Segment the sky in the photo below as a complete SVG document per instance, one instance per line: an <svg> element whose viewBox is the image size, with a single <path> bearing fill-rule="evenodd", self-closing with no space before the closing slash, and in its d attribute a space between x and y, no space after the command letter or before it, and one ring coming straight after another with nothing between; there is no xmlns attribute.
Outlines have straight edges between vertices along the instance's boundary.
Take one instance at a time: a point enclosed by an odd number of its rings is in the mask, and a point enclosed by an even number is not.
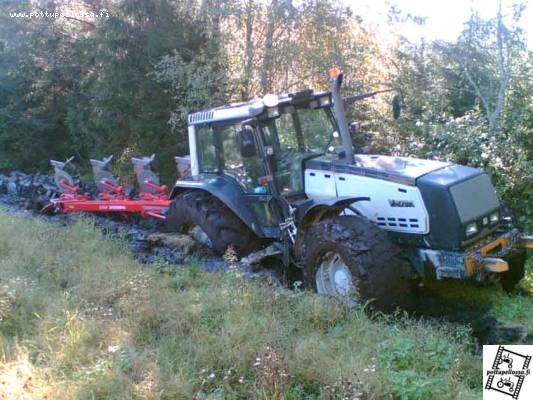
<svg viewBox="0 0 533 400"><path fill-rule="evenodd" d="M464 22L468 20L471 10L476 10L483 18L490 18L497 14L499 0L341 0L353 9L356 14L360 14L367 22L373 25L379 30L386 31L388 27L387 18L387 13L392 5L396 5L398 9L406 13L427 18L426 23L421 26L411 23L405 23L401 26L404 36L415 42L421 39L432 40L438 39L452 41L456 39L462 30ZM533 49L533 7L530 3L523 14L520 25L524 30L528 39L529 48ZM510 15L511 6L514 0L502 0L502 9L503 15Z"/></svg>

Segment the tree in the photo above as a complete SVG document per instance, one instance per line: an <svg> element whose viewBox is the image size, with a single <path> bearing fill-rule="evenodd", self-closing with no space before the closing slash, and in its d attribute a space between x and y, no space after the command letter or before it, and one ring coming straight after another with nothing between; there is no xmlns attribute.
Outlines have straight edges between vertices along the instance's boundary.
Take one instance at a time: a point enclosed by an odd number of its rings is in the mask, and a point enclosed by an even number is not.
<svg viewBox="0 0 533 400"><path fill-rule="evenodd" d="M525 5L515 5L510 26L506 25L500 1L498 12L494 18L485 21L473 13L457 43L451 46L439 45L438 48L457 63L469 86L480 102L488 123L489 131L493 132L501 128L501 119L509 89L520 76L517 69L520 65L526 51L525 41L522 30L517 26Z"/></svg>
<svg viewBox="0 0 533 400"><path fill-rule="evenodd" d="M74 45L80 32L53 19L33 18L11 18L8 13L30 8L30 2L5 4L0 15L0 114L0 168L41 167L47 165L49 157L56 152L66 152L69 146L69 133L63 117L68 106L65 95L76 78L77 67ZM51 8L57 7L59 2L49 2Z"/></svg>

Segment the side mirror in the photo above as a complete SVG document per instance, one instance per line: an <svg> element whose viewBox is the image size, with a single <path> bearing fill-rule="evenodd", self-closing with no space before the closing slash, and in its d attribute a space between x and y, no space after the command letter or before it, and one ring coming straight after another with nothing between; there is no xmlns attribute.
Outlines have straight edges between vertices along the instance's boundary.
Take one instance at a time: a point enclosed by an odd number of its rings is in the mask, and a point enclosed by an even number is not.
<svg viewBox="0 0 533 400"><path fill-rule="evenodd" d="M400 116L403 105L402 99L400 95L395 95L392 100L393 116L394 119L398 119Z"/></svg>
<svg viewBox="0 0 533 400"><path fill-rule="evenodd" d="M239 146L240 153L243 158L250 158L256 156L257 153L254 138L254 132L252 127L248 125L244 125L237 134L237 138Z"/></svg>

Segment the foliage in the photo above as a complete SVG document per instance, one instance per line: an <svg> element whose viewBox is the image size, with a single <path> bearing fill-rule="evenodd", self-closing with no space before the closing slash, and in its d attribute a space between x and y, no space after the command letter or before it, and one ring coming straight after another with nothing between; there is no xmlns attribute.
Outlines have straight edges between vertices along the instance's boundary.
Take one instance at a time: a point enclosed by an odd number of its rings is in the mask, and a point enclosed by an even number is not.
<svg viewBox="0 0 533 400"><path fill-rule="evenodd" d="M76 86L68 95L71 104L65 117L71 133L75 152L84 158L104 156L115 153L144 154L159 153L158 162L164 165L172 165L173 158L185 137L171 131L168 121L175 102L168 86L156 82L151 75L154 65L162 57L172 51L179 53L195 52L207 44L188 10L176 6L176 1L122 1L90 36L77 42L81 62L88 71L79 78Z"/></svg>
<svg viewBox="0 0 533 400"><path fill-rule="evenodd" d="M505 21L500 11L493 19L484 20L474 13L466 24L463 33L455 44L442 42L413 44L403 39L396 51L396 82L402 89L407 107L403 119L394 126L400 146L399 153L450 161L486 169L504 202L517 214L521 224L531 228L533 199L531 170L533 166L532 148L531 77L531 52L527 50L527 43L517 24L524 7L518 4L513 7L512 19Z"/></svg>
<svg viewBox="0 0 533 400"><path fill-rule="evenodd" d="M0 168L12 167L17 168L34 166L54 151L65 151L68 147L68 132L63 116L68 104L63 92L72 82L72 74L66 80L62 77L75 69L68 61L72 55L72 38L62 36L62 32L55 29L48 21L40 19L29 20L10 18L8 12L12 7L7 6L0 14L0 102ZM19 5L29 8L29 1Z"/></svg>
<svg viewBox="0 0 533 400"><path fill-rule="evenodd" d="M446 379L441 376L448 371L458 368L458 359L454 360L453 349L448 347L448 343L432 340L410 339L397 337L382 342L379 349L378 366L392 372L390 377L393 390L401 399L424 399L443 396L446 391Z"/></svg>
<svg viewBox="0 0 533 400"><path fill-rule="evenodd" d="M201 52L205 58L217 57L208 50L216 48L190 2L168 0L122 1L116 3L106 17L73 25L66 19L10 18L8 12L31 9L30 3L4 5L2 15L2 45L0 119L1 168L43 168L51 157L60 158L74 154L82 161L92 158L100 158L109 154L126 155L159 153L158 163L168 166L173 166L173 156L186 150L186 130L173 132L168 122L175 104L175 98L171 86L154 79L154 67L162 58L171 54L179 55L186 67ZM61 0L46 5L52 10L64 4ZM194 106L203 107L210 95L205 95ZM80 6L90 9L96 6L90 2L80 2ZM172 167L165 170L167 177L171 176ZM216 75L216 68L209 71Z"/></svg>
<svg viewBox="0 0 533 400"><path fill-rule="evenodd" d="M387 95L358 103L348 110L349 117L359 122L362 131L354 141L359 149L370 143L380 152L446 159L488 169L500 194L527 225L531 220L532 118L531 53L519 24L526 3L519 2L486 20L473 12L457 41L412 43L402 37L396 22L406 18L422 25L425 19L403 13L394 6L391 11L391 26L397 33L390 45L383 41L354 9L333 0L184 0L123 0L105 3L109 9L103 17L89 19L11 18L9 12L30 9L30 1L2 3L0 17L0 169L22 168L26 169L47 168L48 159L76 155L86 167L87 159L115 154L125 164L132 155L158 153L157 166L167 184L175 174L172 156L188 153L186 118L188 113L273 92L297 91L304 88L327 89L326 70L336 64L345 72L344 88L347 94L392 87L401 89L406 107L399 122L391 121ZM99 13L100 2L55 0L46 2L47 9L75 7Z"/></svg>
<svg viewBox="0 0 533 400"><path fill-rule="evenodd" d="M224 83L224 76L219 76L216 71L220 69L220 61L200 52L191 61L187 61L179 54L164 57L158 62L154 75L159 82L168 82L172 88L177 105L173 112L169 122L175 131L186 132L187 115L200 109L218 106L225 103L227 96L227 87ZM182 139L182 149L183 153L188 153L187 143Z"/></svg>

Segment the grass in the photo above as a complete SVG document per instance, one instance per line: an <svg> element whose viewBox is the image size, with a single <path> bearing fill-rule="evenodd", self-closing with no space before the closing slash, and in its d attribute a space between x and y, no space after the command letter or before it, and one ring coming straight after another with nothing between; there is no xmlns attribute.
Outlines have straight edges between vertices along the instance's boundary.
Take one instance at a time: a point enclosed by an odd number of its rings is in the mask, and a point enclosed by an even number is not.
<svg viewBox="0 0 533 400"><path fill-rule="evenodd" d="M66 227L0 214L0 399L362 399L457 399L480 398L482 382L481 360L472 355L468 329L464 326L413 320L405 316L371 316L360 310L350 311L331 301L306 292L282 290L264 281L251 281L232 271L225 273L203 273L193 264L173 273L160 273L169 268L149 268L138 264L121 244L107 240L86 220ZM532 301L501 298L516 309L515 319L527 321Z"/></svg>

